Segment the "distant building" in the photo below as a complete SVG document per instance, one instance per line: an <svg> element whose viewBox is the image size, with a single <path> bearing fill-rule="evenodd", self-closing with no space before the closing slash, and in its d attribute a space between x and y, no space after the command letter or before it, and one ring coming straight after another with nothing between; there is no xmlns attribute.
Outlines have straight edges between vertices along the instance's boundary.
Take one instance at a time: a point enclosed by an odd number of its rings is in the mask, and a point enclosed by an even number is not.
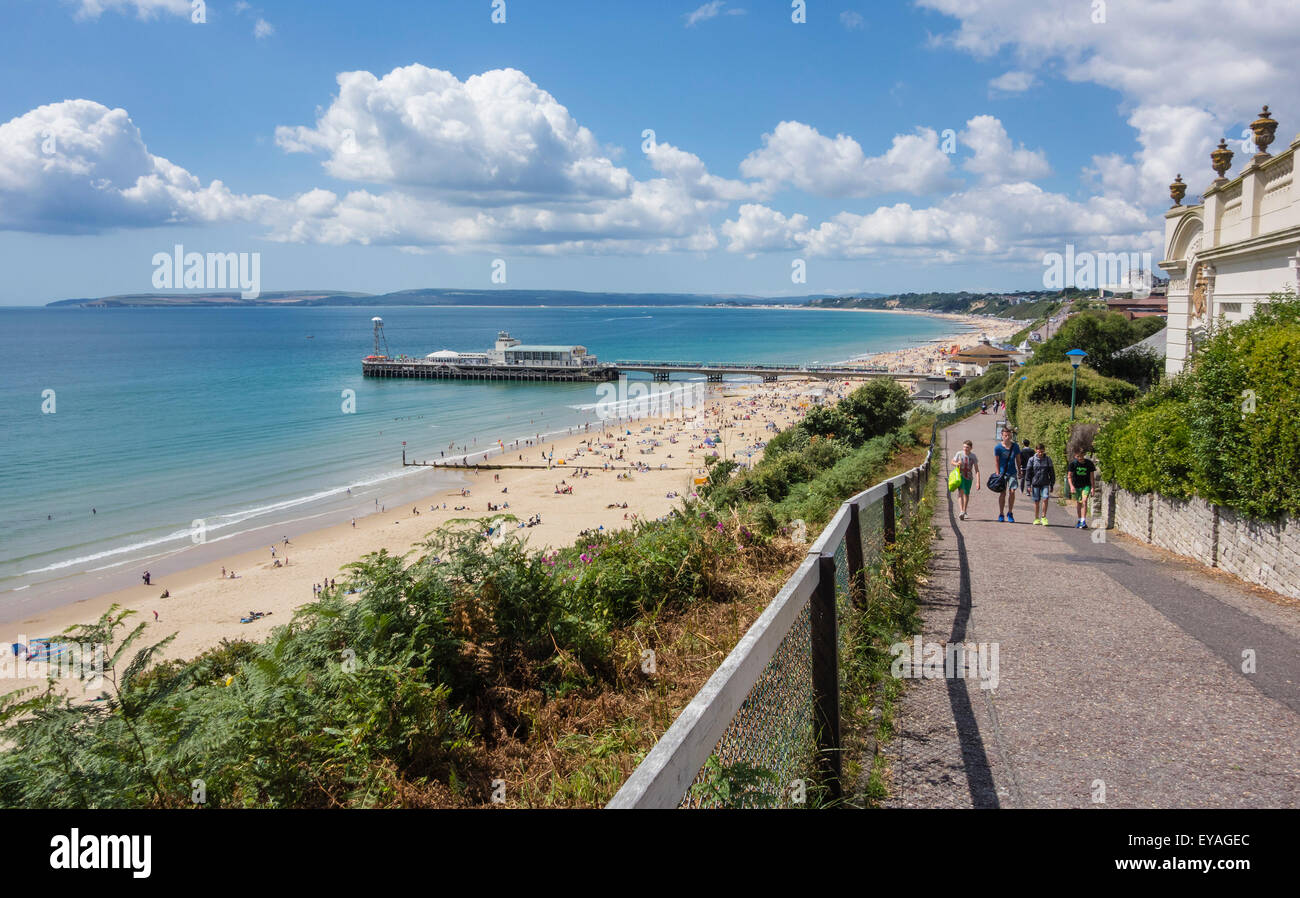
<svg viewBox="0 0 1300 898"><path fill-rule="evenodd" d="M962 376L980 375L995 365L1007 366L1015 363L1013 351L1007 350L992 346L987 340L983 340L977 345L960 350L950 360L959 367Z"/></svg>
<svg viewBox="0 0 1300 898"><path fill-rule="evenodd" d="M486 352L469 352L463 353L450 350L440 350L427 355L425 359L459 365L481 365L573 368L598 365L596 356L588 355L586 348L579 345L534 345L524 344L504 331L500 331L493 350Z"/></svg>
<svg viewBox="0 0 1300 898"><path fill-rule="evenodd" d="M1109 311L1121 313L1130 319L1146 317L1166 317L1168 309L1166 297L1162 294L1157 296L1153 291L1151 296L1145 298L1107 297L1106 302Z"/></svg>
<svg viewBox="0 0 1300 898"><path fill-rule="evenodd" d="M1167 298L1168 322L1166 369L1171 375L1182 371L1197 342L1223 322L1246 320L1272 292L1300 290L1300 193L1294 183L1295 156L1300 144L1300 134L1277 156L1267 152L1277 126L1266 108L1251 126L1259 152L1252 157L1241 174L1231 180L1226 177L1233 154L1224 140L1212 154L1212 167L1219 176L1205 191L1200 205L1181 206L1187 188L1180 176L1169 187L1175 204L1166 214L1164 260L1158 265L1170 275Z"/></svg>

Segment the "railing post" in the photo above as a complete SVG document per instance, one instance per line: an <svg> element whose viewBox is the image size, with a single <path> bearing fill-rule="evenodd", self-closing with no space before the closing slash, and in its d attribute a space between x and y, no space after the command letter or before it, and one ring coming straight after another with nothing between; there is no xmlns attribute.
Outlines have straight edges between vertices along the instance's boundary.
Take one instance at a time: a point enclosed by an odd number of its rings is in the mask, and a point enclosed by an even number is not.
<svg viewBox="0 0 1300 898"><path fill-rule="evenodd" d="M884 541L886 545L892 545L896 540L896 519L895 515L896 509L895 488L892 481L886 484L886 492L883 502L883 525Z"/></svg>
<svg viewBox="0 0 1300 898"><path fill-rule="evenodd" d="M835 561L834 555L821 555L818 561L819 580L817 588L810 598L810 629L812 657L812 682L814 695L818 766L830 800L837 801L842 797L838 662L838 646L836 602Z"/></svg>
<svg viewBox="0 0 1300 898"><path fill-rule="evenodd" d="M849 505L849 522L845 537L846 552L851 601L856 605L860 602L863 591L862 577L865 566L862 546L860 510L855 502Z"/></svg>

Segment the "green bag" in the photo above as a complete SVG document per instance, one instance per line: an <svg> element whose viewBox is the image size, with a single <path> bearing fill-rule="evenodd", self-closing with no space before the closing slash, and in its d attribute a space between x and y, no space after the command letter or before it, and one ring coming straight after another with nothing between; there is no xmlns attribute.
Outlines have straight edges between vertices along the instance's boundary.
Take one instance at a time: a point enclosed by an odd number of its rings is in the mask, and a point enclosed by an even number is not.
<svg viewBox="0 0 1300 898"><path fill-rule="evenodd" d="M948 479L948 489L950 492L956 490L960 487L962 479L960 469L957 467L953 467L950 472Z"/></svg>

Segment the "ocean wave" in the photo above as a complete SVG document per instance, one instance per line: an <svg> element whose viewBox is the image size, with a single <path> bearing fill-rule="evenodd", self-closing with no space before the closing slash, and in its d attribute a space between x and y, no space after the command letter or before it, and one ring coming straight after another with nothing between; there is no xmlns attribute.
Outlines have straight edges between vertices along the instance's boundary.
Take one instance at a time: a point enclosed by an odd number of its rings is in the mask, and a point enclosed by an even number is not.
<svg viewBox="0 0 1300 898"><path fill-rule="evenodd" d="M205 543L220 541L241 534L237 533L214 537L209 534L239 525L247 521L311 503L346 495L349 489L357 490L378 485L418 473L419 467L395 471L349 484L285 500L200 519L204 521ZM42 574L142 551L180 541L192 541L193 528L184 528L156 537L58 561L43 567L23 571L20 576ZM122 563L138 560L134 555Z"/></svg>

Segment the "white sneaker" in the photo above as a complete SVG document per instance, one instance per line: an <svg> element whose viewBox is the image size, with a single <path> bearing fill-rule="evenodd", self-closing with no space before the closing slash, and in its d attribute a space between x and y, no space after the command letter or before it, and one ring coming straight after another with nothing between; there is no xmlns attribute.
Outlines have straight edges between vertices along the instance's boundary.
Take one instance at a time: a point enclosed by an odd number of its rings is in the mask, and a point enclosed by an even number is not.
<svg viewBox="0 0 1300 898"><path fill-rule="evenodd" d="M959 519L962 520L966 520L967 518L967 512L963 512L959 514Z"/></svg>

